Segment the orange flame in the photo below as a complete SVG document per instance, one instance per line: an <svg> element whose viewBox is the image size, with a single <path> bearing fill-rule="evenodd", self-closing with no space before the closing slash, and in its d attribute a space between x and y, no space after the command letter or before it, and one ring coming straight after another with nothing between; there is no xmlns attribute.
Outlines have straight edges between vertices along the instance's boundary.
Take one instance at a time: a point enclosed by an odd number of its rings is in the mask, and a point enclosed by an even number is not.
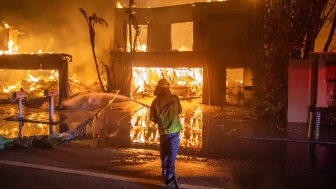
<svg viewBox="0 0 336 189"><path fill-rule="evenodd" d="M120 2L117 2L116 4L116 8L124 8L122 7Z"/></svg>

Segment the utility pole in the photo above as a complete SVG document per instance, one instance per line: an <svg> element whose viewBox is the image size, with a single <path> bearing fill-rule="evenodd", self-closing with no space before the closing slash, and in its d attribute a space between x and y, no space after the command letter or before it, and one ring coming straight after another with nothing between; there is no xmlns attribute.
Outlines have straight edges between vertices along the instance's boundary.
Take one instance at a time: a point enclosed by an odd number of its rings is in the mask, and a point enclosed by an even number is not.
<svg viewBox="0 0 336 189"><path fill-rule="evenodd" d="M133 53L132 42L132 10L133 12L132 8L134 4L134 0L130 0L129 3L128 13L129 21L129 43L131 55L133 54L132 51ZM133 65L133 60L132 63Z"/></svg>
<svg viewBox="0 0 336 189"><path fill-rule="evenodd" d="M133 73L133 68L134 52L132 40L132 25L133 15L135 12L134 13L133 8L135 4L135 0L130 0L128 9L126 13L128 13L128 21L129 29L128 27L129 39L129 47L131 66L129 77L127 78L124 86L127 88L128 87L132 88L131 87L133 82L132 81Z"/></svg>
<svg viewBox="0 0 336 189"><path fill-rule="evenodd" d="M258 0L253 0L253 5L254 3L253 7L254 5L253 13L254 11L253 15L254 13L253 17L254 27L256 26L256 1Z"/></svg>

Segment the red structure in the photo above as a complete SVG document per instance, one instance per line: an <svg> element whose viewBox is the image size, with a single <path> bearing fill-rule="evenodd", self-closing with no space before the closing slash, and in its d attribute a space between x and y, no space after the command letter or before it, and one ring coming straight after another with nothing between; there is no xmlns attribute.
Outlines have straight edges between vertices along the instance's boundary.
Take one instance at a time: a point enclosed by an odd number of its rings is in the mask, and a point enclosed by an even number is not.
<svg viewBox="0 0 336 189"><path fill-rule="evenodd" d="M309 118L309 111L319 111L323 114L322 118L327 118L320 121L325 123L329 123L333 124L336 120L336 98L336 77L335 73L336 67L336 52L329 53L317 52L311 52L309 58L310 59L300 60L290 60L289 64L288 75L288 122L298 122L307 123Z"/></svg>

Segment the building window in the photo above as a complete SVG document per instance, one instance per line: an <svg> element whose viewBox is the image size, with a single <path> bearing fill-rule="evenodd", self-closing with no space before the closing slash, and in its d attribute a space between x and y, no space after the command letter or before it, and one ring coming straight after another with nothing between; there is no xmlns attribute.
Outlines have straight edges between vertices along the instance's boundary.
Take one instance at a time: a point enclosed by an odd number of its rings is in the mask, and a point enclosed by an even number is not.
<svg viewBox="0 0 336 189"><path fill-rule="evenodd" d="M135 51L138 52L146 52L147 50L147 39L148 29L148 25L139 25L139 34L136 39ZM130 52L130 48L129 33L129 25L127 25L127 52ZM134 39L136 35L136 31L133 26L132 29L132 47L134 44Z"/></svg>
<svg viewBox="0 0 336 189"><path fill-rule="evenodd" d="M226 102L229 104L243 104L244 100L243 77L244 78L243 73L244 75L244 69L242 68L228 68L226 71Z"/></svg>
<svg viewBox="0 0 336 189"><path fill-rule="evenodd" d="M186 22L182 23L175 23L171 24L171 46L173 51L192 51L193 49L193 22Z"/></svg>
<svg viewBox="0 0 336 189"><path fill-rule="evenodd" d="M203 79L203 68L165 68L155 67L157 68L151 67L133 67L133 81L131 89L131 96L134 98L144 97L148 97L152 96L157 83L160 79L165 78L170 82L170 89L172 93L182 97L202 97Z"/></svg>

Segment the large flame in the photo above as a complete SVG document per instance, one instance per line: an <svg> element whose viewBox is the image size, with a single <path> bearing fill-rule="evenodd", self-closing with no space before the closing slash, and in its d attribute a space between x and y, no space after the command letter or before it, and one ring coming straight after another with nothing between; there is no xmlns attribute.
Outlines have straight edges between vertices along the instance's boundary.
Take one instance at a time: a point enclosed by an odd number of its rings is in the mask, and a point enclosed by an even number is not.
<svg viewBox="0 0 336 189"><path fill-rule="evenodd" d="M13 40L9 40L7 46L8 50L5 51L1 50L0 51L0 55L7 54L5 55L12 54L16 54L18 52L18 48L20 47L16 46L14 48L14 44Z"/></svg>
<svg viewBox="0 0 336 189"><path fill-rule="evenodd" d="M9 40L8 38L7 48L9 49L5 50L0 50L0 55L8 55L19 54L19 46L15 43L17 43L15 39L10 35ZM13 30L13 28L9 26L6 22L2 21L3 25L4 26L0 26L0 28L4 28L9 29L10 32L14 32L19 34L23 34L23 33L16 31L18 30ZM36 53L41 54L45 53L41 50L40 50ZM48 53L50 53L50 45L48 45L49 50ZM31 53L29 54L33 54L35 53ZM28 52L24 53L27 54L27 53Z"/></svg>
<svg viewBox="0 0 336 189"><path fill-rule="evenodd" d="M6 29L10 28L10 26L8 25L9 24L4 21L2 21L3 24Z"/></svg>
<svg viewBox="0 0 336 189"><path fill-rule="evenodd" d="M155 68L137 67L133 67L133 77L132 94L133 98L137 94L147 94L152 93L159 79L165 78L169 80L171 84L173 90L179 90L179 93L186 93L180 96L199 96L201 92L202 87L203 73L203 68Z"/></svg>
<svg viewBox="0 0 336 189"><path fill-rule="evenodd" d="M12 47L14 43L12 40L9 40L8 43L8 48L9 50L13 48Z"/></svg>

